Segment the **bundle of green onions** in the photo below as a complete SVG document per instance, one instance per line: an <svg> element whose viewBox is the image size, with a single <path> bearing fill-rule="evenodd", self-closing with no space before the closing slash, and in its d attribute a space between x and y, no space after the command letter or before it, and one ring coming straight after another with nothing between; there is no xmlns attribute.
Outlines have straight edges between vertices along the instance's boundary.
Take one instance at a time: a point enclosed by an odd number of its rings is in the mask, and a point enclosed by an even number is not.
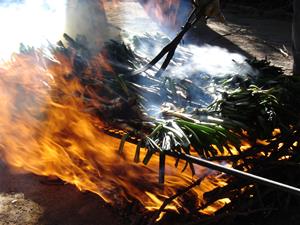
<svg viewBox="0 0 300 225"><path fill-rule="evenodd" d="M248 62L252 67L259 71L258 75L241 74L215 79L209 77L209 82L215 82L222 94L212 102L206 100L210 95L203 88L196 86L191 82L174 77L164 78L159 79L149 75L149 71L134 75L132 71L146 63L147 59L136 54L123 44L113 41L106 44L103 51L114 73L104 67L100 69L102 74L101 78L84 74L85 69L90 66L91 57L86 47L65 34L66 39L69 43L69 47L65 47L60 41L59 46L52 46L52 51L58 51L71 58L70 52L76 52L76 57L72 56L75 73L88 91L85 95L87 106L96 93L100 102L99 107L93 106L91 112L101 118L109 128L122 129L126 134L121 137L119 152L123 151L124 143L132 136L138 137L135 159L135 163L140 161L140 149L145 146L147 153L143 160L144 165L148 163L154 154L159 154L160 160L159 181L163 184L165 172L164 165L166 155L174 153L197 156L201 158L221 162L225 161L234 168L281 181L296 186L300 184L297 180L300 157L299 145L300 139L299 119L300 111L298 107L300 99L296 97L300 94L300 78L285 76L281 69L272 66L266 61L252 60ZM270 189L256 185L250 181L242 181L236 178L230 177L226 186L205 194L208 205L220 199L228 198L232 201L217 213L224 216L236 215L250 209L259 213L272 212L281 206L277 200L282 198L282 194ZM193 88L205 98L194 101L190 100L188 90ZM149 107L154 101L156 105L162 106L167 102L168 107L158 107L159 116L153 116ZM193 174L194 168L192 161L186 160L186 166L183 170L189 167ZM31 49L22 46L22 53L30 54ZM286 207L290 207L296 202L286 202ZM266 204L273 207L258 207ZM197 213L201 209L194 209ZM179 157L175 165L178 165Z"/></svg>

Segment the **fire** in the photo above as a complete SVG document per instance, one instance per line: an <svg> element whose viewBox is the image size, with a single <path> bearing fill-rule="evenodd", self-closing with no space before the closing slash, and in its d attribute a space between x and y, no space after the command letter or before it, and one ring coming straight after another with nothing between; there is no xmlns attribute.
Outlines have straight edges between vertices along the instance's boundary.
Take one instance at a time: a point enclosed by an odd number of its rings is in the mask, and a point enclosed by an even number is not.
<svg viewBox="0 0 300 225"><path fill-rule="evenodd" d="M0 65L0 157L16 171L23 172L30 172L38 175L56 177L68 183L75 185L79 190L93 192L112 205L122 205L128 202L137 201L149 211L157 210L167 198L177 193L179 189L190 185L197 177L201 177L208 173L205 168L195 166L196 172L195 178L191 176L191 172L179 173L184 166L184 162L180 162L178 170L174 168L175 160L167 157L166 164L166 181L164 185L158 184L158 169L159 161L158 157L154 157L147 166L133 163L135 144L126 143L123 156L118 155L120 140L108 135L101 131L106 126L105 122L89 112L85 97L85 92L94 97L91 106L96 107L101 107L101 103L97 101L97 97L88 87L83 85L78 78L81 74L75 74L72 58L56 51L51 56L40 48L27 54L14 54L11 60ZM203 194L217 187L226 186L226 178L209 176L204 179L200 186L190 191L167 206L167 209L179 212L179 209L189 210L185 205L186 198L194 201L195 208L201 208L205 203ZM150 12L162 23L175 24L180 4L180 0L156 0L146 2L145 8ZM83 74L101 80L101 72L98 68L113 74L113 69L106 59L105 54L99 54L90 62L90 66ZM212 214L229 202L229 199L222 199L201 210L202 213ZM235 147L228 144L232 153L237 154ZM247 143L243 143L244 151L251 146ZM142 156L146 154L143 150ZM118 0L114 0L115 5Z"/></svg>
<svg viewBox="0 0 300 225"><path fill-rule="evenodd" d="M161 24L167 25L171 27L177 23L177 17L180 5L180 1L178 0L148 0L144 5L144 7L149 14L153 17Z"/></svg>
<svg viewBox="0 0 300 225"><path fill-rule="evenodd" d="M185 4L190 5L188 2L184 3L183 1L177 0L141 0L143 1L139 1L142 6L149 16L161 25L167 26L174 29L175 25L178 25L178 17L181 4ZM100 0L100 3L104 5L104 9L105 8L110 7L118 7L120 2L121 3L125 1L120 0L114 0L110 1L104 0ZM110 6L105 6L108 2L113 4L107 4Z"/></svg>
<svg viewBox="0 0 300 225"><path fill-rule="evenodd" d="M118 155L119 140L100 131L106 124L86 110L85 93L87 87L81 84L78 78L79 74L74 74L72 59L59 52L55 52L50 56L42 50L37 50L24 54L14 54L9 62L4 63L0 67L0 157L15 170L23 172L29 172L43 176L55 176L66 182L77 186L79 190L93 192L109 203L118 205L135 200L139 202L149 210L158 209L166 198L175 194L178 189L190 185L194 179L190 172L180 173L180 169L184 167L183 161L179 166L178 170L174 168L174 160L167 158L166 173L166 185L158 185L158 157L152 159L148 166L133 163L135 144L126 143L123 156ZM194 189L187 194L193 199L197 199L196 203L200 205L204 203L203 193L212 189L219 185L224 187L224 180L213 184L206 178L199 188ZM100 65L107 71L112 71L111 67L106 63L104 55L97 55L91 66ZM182 199L178 198L166 208L176 210L184 206ZM202 176L206 173L206 169L196 166L196 176ZM93 68L89 68L84 74L89 75ZM214 211L224 204L219 202L216 206ZM101 80L101 74L97 72L96 77Z"/></svg>

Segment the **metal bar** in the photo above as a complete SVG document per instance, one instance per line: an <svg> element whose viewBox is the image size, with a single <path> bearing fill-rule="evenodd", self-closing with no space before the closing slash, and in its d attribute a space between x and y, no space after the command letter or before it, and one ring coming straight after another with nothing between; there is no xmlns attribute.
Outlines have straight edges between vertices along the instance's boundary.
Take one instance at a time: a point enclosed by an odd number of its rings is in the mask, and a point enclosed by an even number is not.
<svg viewBox="0 0 300 225"><path fill-rule="evenodd" d="M173 40L162 49L155 58L150 61L147 65L133 72L132 71L132 75L136 75L146 71L150 69L155 65L166 55L168 55L167 56L164 61L162 66L156 74L155 77L160 77L166 69L171 61L178 46L182 40L184 36L198 20L205 16L204 13L207 7L211 4L212 0L209 0L202 8L195 6L191 12L190 15L185 24L180 31Z"/></svg>
<svg viewBox="0 0 300 225"><path fill-rule="evenodd" d="M242 171L232 168L227 167L207 160L189 155L177 152L168 152L167 155L187 161L204 167L231 175L237 177L248 180L267 186L295 195L300 196L300 189L296 187L292 186L282 183L269 179Z"/></svg>

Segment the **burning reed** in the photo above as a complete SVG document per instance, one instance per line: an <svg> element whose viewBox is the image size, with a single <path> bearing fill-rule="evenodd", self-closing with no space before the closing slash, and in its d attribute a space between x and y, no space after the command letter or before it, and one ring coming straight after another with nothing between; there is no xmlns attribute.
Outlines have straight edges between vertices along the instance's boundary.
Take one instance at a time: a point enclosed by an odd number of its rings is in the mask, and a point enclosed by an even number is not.
<svg viewBox="0 0 300 225"><path fill-rule="evenodd" d="M68 183L74 184L82 191L90 191L99 195L106 201L112 204L122 205L129 201L135 200L149 210L154 210L159 208L165 198L175 193L178 188L187 186L193 181L190 173L181 174L173 168L174 161L166 160L166 180L164 188L158 182L158 158L152 160L148 166L133 163L135 145L126 142L123 157L118 155L119 140L104 133L105 128L118 124L117 128L121 128L125 131L132 131L142 127L146 131L150 131L154 124L152 120L144 121L137 109L137 97L127 85L123 77L113 71L119 69L124 70L124 65L112 67L109 63L109 58L106 51L90 59L82 56L84 49L65 48L61 42L58 46L52 46L52 55L46 54L43 50L25 49L19 54L15 54L10 62L1 65L1 125L0 129L1 137L1 157L12 167L17 170L30 172L44 176L55 176ZM215 187L219 184L210 184L208 180L203 187L189 193L191 198L198 199L203 193ZM178 211L183 206L180 199L169 204L166 209ZM114 47L126 53L125 58L130 59L131 52L124 46L113 43ZM205 169L196 167L195 172L199 177ZM217 202L216 208L223 206L223 202ZM141 157L146 154L141 148ZM178 166L184 167L184 162ZM220 179L220 185L225 185Z"/></svg>
<svg viewBox="0 0 300 225"><path fill-rule="evenodd" d="M283 77L281 71L263 62L254 61L250 63L260 71L261 76L249 76L244 79L234 76L214 79L214 83L225 84L222 96L207 108L200 102L190 101L188 90L193 84L187 81L183 87L181 79L159 80L144 74L132 76L130 69L145 62L143 58L135 54L125 46L116 42L110 42L102 52L91 59L85 47L67 35L71 47L66 47L61 43L57 46L52 46L51 55L39 50L23 48L21 54L15 54L11 62L1 65L1 114L1 157L15 169L45 176L55 176L68 183L74 184L81 190L94 192L110 203L119 207L135 201L140 205L151 211L159 210L150 220L155 222L162 212L175 212L188 220L202 221L206 214L230 215L242 213L249 206L254 212L272 212L275 207L258 207L261 201L277 205L273 198L281 193L256 185L251 182L213 173L186 160L173 160L167 156L169 152L177 152L221 162L240 170L250 172L298 186L283 176L282 167L292 174L297 174L292 168L297 167L299 135L298 134L296 100L290 95L297 93L299 82L296 78ZM159 117L153 119L148 103L154 99L173 105L172 110L166 106ZM200 179L193 184L192 174ZM184 113L173 110L186 109ZM148 85L141 85L141 80ZM166 184L161 185L158 180Z"/></svg>
<svg viewBox="0 0 300 225"><path fill-rule="evenodd" d="M157 70L153 64L145 70L138 74L132 71L148 63L144 56L135 54L126 45L110 41L99 54L91 55L82 38L75 40L67 35L63 35L68 43L67 47L60 41L57 46L49 46L51 54L41 49L23 48L20 54L15 54L10 62L1 65L0 76L0 95L1 99L0 116L0 156L14 169L33 173L44 176L54 176L68 183L74 184L81 190L95 193L112 205L125 208L128 204L137 202L139 213L146 209L151 212L146 219L148 224L153 224L168 212L167 216L176 213L180 218L193 224L202 222L210 218L212 222L218 218L231 218L241 214L270 213L281 207L279 199L284 198L282 193L258 185L254 182L227 176L196 165L186 157L172 159L167 155L200 157L207 160L213 160L239 170L253 173L298 186L297 180L285 178L284 167L292 177L299 175L294 169L298 167L299 155L298 147L299 139L297 101L293 96L299 92L299 79L284 77L281 71L263 62L253 61L249 63L256 67L260 74L241 74L224 77L213 77L205 73L201 73L185 78L173 76L155 77ZM179 37L166 53L174 53L187 28ZM181 64L169 57L162 69L172 63L175 68ZM285 200L288 208L298 202ZM208 91L212 87L217 96ZM206 217L215 213L216 217ZM198 18L192 18L191 24Z"/></svg>

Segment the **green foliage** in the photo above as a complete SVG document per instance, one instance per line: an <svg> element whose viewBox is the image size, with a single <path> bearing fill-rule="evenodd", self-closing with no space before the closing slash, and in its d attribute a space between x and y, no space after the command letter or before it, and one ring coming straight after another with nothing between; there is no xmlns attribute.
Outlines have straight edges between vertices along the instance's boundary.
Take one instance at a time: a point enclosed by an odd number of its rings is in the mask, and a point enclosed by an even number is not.
<svg viewBox="0 0 300 225"><path fill-rule="evenodd" d="M131 140L130 136L138 137L134 160L137 163L142 162L147 165L154 154L159 155L160 162L159 169L159 182L164 183L165 167L165 157L170 153L193 155L197 154L199 157L231 164L234 168L264 176L296 186L300 184L296 179L299 174L300 153L299 148L300 138L299 119L300 112L298 108L300 104L300 78L285 76L281 69L272 66L266 61L253 60L248 62L261 73L256 76L238 75L239 77L232 76L221 81L224 85L224 91L221 97L208 107L182 113L171 113L167 116L157 119L146 115L147 104L154 98L160 100L164 94L168 100L175 104L183 101L184 97L178 95L179 83L176 79L158 80L144 74L134 75L130 73L132 69L144 64L143 59L137 56L124 45L116 42L109 42L106 47L108 59L117 59L112 65L115 72L114 76L104 70L101 80L84 76L78 77L87 90L91 89L101 97L102 108L97 109L97 115L111 127L119 128L128 132L121 137L119 153L122 154L125 142ZM232 211L244 212L249 209L255 209L265 202L279 208L282 207L276 200L281 197L276 192L239 179L230 178L228 185L206 194L206 204L201 207L205 208L221 198L230 198L231 202L217 213L226 213ZM76 62L77 72L83 71L88 65L84 59ZM70 50L61 45L58 50L70 56ZM183 171L188 167L194 173L193 163L187 161ZM148 150L146 155L142 160L140 152L143 146ZM244 141L251 145L248 149L241 149ZM77 48L82 48L73 40L69 39ZM273 134L274 129L280 129L281 133ZM143 79L145 86L135 81ZM85 97L88 101L91 96L85 92ZM185 90L189 89L190 85L187 81ZM178 159L174 166L178 165ZM85 52L85 48L81 52Z"/></svg>

